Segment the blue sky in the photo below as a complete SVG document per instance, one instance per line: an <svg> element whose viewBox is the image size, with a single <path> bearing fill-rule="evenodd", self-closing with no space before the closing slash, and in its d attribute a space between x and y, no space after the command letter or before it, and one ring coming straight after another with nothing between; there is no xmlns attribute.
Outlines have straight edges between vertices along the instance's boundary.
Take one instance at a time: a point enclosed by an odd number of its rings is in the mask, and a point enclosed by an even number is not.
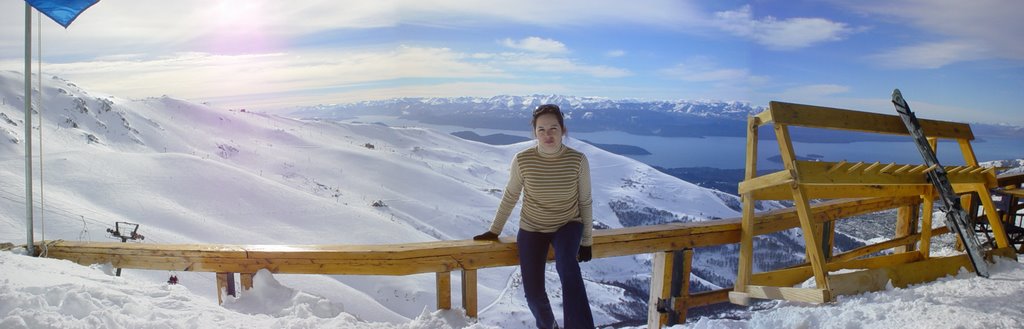
<svg viewBox="0 0 1024 329"><path fill-rule="evenodd" d="M746 101L758 106L777 100L895 114L888 98L893 88L900 88L920 117L967 122L1002 123L1024 126L1024 116L1019 108L1024 92L1024 0L772 1L696 1L680 0L594 1L465 1L443 0L399 1L149 1L103 0L83 14L66 30L47 19L43 21L43 73L59 75L93 91L134 98L167 95L223 107L274 110L293 106L350 102L397 97L553 94L608 97L613 99ZM23 70L23 1L0 1L0 70Z"/></svg>

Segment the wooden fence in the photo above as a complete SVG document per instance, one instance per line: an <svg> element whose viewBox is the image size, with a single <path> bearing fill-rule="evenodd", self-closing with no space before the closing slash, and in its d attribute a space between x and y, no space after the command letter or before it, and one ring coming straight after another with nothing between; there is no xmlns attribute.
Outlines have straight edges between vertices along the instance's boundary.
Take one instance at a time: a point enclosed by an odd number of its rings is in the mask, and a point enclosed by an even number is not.
<svg viewBox="0 0 1024 329"><path fill-rule="evenodd" d="M273 273L347 275L405 275L423 273L436 273L437 309L451 308L451 274L455 271L462 272L461 302L468 316L477 317L477 269L518 265L515 240L506 236L499 242L462 240L380 245L232 245L210 244L156 244L68 241L41 241L47 244L48 257L71 260L81 264L110 263L117 268L205 272L218 273L218 298L223 293L226 283L233 280L233 273L239 273L243 289L252 288L252 275L260 269L266 269ZM687 308L727 302L729 289L691 294L670 292L669 285L673 275L684 278L684 287L688 286L690 262L675 264L672 256L674 252L703 247L737 243L740 239L740 217L702 222L669 224L600 230L594 232L594 258L601 258L642 254L654 254L648 322L652 328L667 324L669 313L675 313L684 321ZM824 222L889 209L916 209L923 200L917 197L842 199L812 205L813 221ZM756 235L766 234L796 227L800 224L796 211L790 208L758 213L755 222ZM864 247L836 256L851 259L882 250L903 246L919 238L919 234L906 234L887 241ZM946 233L944 227L932 234Z"/></svg>

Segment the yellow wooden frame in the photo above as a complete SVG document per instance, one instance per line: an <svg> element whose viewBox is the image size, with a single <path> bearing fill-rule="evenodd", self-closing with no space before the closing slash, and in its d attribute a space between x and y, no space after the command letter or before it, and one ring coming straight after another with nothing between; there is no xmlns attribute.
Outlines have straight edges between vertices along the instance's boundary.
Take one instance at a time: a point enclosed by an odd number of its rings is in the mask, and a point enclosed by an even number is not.
<svg viewBox="0 0 1024 329"><path fill-rule="evenodd" d="M915 197L923 203L921 227L931 228L932 202L936 196L925 173L938 168L919 164L798 161L788 127L795 126L910 136L900 116L773 101L766 110L748 119L745 180L738 185L743 207L741 223L740 252L736 283L728 298L735 304L747 305L750 298L779 299L819 303L831 301L836 295L861 292L871 289L891 276L907 276L907 268L928 272L911 276L916 280L933 280L935 274L948 272L950 267L960 264L961 260L930 261L931 266L917 266L907 265L929 261L930 237L945 231L925 229L915 234L916 221L908 217L917 214L915 210L900 208L897 232L904 234L885 243L833 257L822 251L822 240L828 224L815 219L810 203L811 199ZM759 200L793 200L804 239L807 262L803 267L753 274L753 237L760 233L755 228L754 203ZM980 167L970 144L974 137L969 124L921 119L920 124L933 149L937 146L937 139L952 139L957 141L966 165L944 167L956 192L977 192L987 213L994 213L987 189L996 185L995 169ZM758 127L772 124L779 147L784 169L757 177L757 157ZM1007 247L1008 243L1002 224L993 214L988 219L1000 249ZM854 259L885 248L897 248L903 252L895 255L862 259ZM858 268L871 270L833 276L828 272L839 268ZM813 276L815 288L797 288L791 286ZM920 247L914 252L913 243L920 241Z"/></svg>

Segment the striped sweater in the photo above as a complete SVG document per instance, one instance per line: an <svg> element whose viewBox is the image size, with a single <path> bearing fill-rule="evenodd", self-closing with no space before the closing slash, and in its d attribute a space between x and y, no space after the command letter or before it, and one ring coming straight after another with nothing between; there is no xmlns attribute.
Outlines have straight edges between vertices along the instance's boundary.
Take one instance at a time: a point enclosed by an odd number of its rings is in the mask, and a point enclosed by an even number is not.
<svg viewBox="0 0 1024 329"><path fill-rule="evenodd" d="M559 152L549 155L540 152L538 147L532 147L517 153L512 162L509 181L504 191L501 203L489 230L499 235L522 193L523 205L521 209L520 228L527 231L545 233L554 232L570 221L581 221L583 226L582 246L592 246L592 203L590 177L588 160L583 153L563 145Z"/></svg>

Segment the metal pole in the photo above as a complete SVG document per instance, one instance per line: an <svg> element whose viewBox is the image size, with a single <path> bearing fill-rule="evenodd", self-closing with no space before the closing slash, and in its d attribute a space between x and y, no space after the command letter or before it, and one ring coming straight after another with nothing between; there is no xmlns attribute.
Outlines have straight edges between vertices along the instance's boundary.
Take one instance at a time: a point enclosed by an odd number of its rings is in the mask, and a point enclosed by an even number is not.
<svg viewBox="0 0 1024 329"><path fill-rule="evenodd" d="M35 256L34 244L32 186L31 133L31 102L32 98L31 79L31 16L32 8L27 1L25 7L25 68L24 72L25 88L24 98L25 104L25 111L24 115L25 121L25 169L26 191L26 227L27 245L28 255Z"/></svg>

